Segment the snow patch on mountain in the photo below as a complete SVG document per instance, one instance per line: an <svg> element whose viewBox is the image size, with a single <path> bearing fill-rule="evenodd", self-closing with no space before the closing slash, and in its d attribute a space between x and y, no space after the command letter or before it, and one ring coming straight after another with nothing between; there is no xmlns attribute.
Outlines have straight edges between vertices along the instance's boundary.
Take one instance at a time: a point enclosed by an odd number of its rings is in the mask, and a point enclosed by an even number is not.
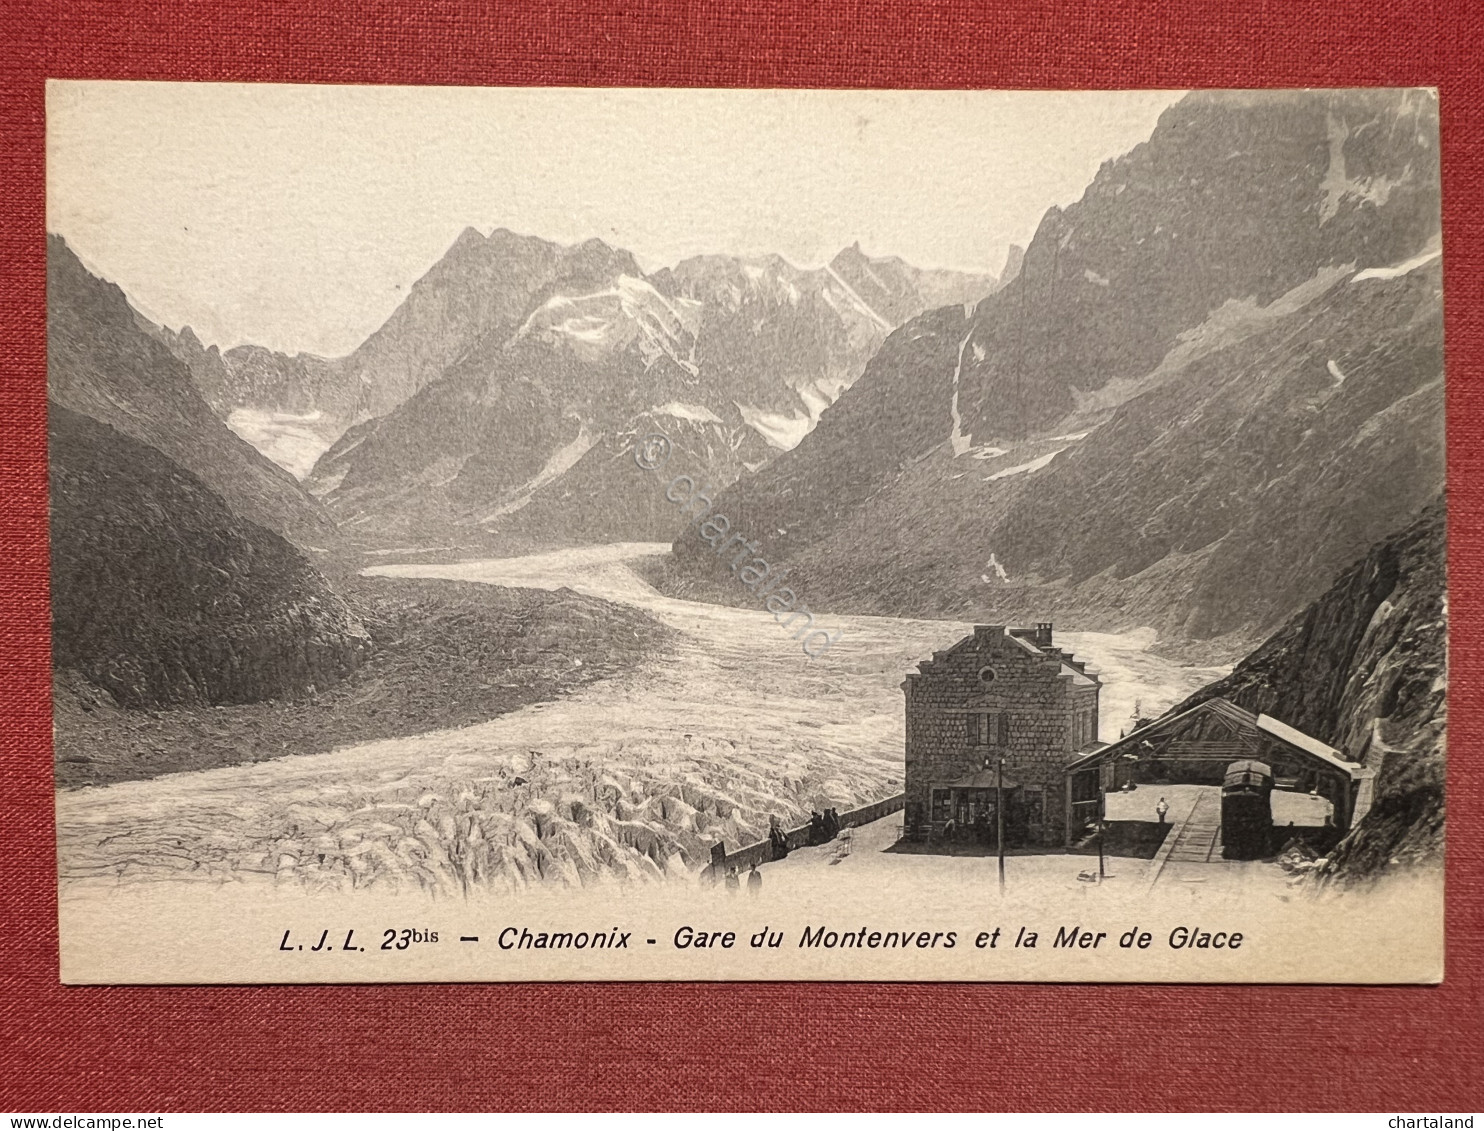
<svg viewBox="0 0 1484 1131"><path fill-rule="evenodd" d="M1391 267L1371 268L1360 271L1350 280L1354 283L1370 280L1387 280L1401 277L1440 259L1442 254L1441 247L1434 247Z"/></svg>
<svg viewBox="0 0 1484 1131"><path fill-rule="evenodd" d="M1078 415L1084 417L1105 413L1173 379L1198 360L1223 349L1229 348L1262 331L1278 320L1293 314L1325 295L1353 271L1353 264L1322 267L1313 275L1265 305L1260 305L1255 296L1226 300L1197 325L1179 333L1175 344L1152 371L1140 377L1115 378L1099 389L1088 393L1074 392Z"/></svg>
<svg viewBox="0 0 1484 1131"><path fill-rule="evenodd" d="M298 480L307 476L317 460L333 444L334 434L325 430L324 414L318 410L304 415L247 408L236 408L224 420L229 429L273 462L288 471Z"/></svg>
<svg viewBox="0 0 1484 1131"><path fill-rule="evenodd" d="M652 412L698 423L723 423L722 418L703 406L689 405L674 401L670 401L663 405L656 407Z"/></svg>
<svg viewBox="0 0 1484 1131"><path fill-rule="evenodd" d="M988 444L984 444L971 449L970 454L975 460L985 460L994 459L1007 454L1008 449L1003 448Z"/></svg>
<svg viewBox="0 0 1484 1131"><path fill-rule="evenodd" d="M633 343L639 348L649 366L665 356L695 377L699 371L694 356L704 303L684 298L667 298L646 280L620 274L608 289L581 296L554 295L533 313L515 334L515 339L528 336L556 344L566 343L586 362L596 363Z"/></svg>
<svg viewBox="0 0 1484 1131"><path fill-rule="evenodd" d="M601 433L589 434L585 423L581 423L576 437L552 453L543 466L532 479L507 493L503 502L480 520L486 523L519 510L528 504L537 492L569 470L601 439Z"/></svg>
<svg viewBox="0 0 1484 1131"><path fill-rule="evenodd" d="M1027 463L1002 469L986 477L986 481L995 481L1033 472L1041 469L1049 465L1053 459L1071 445L1063 445Z"/></svg>
<svg viewBox="0 0 1484 1131"><path fill-rule="evenodd" d="M848 382L830 382L820 380L793 388L805 407L805 413L777 411L759 408L753 405L734 402L747 425L760 434L770 446L786 451L796 446L817 425L824 410L830 407L849 386Z"/></svg>
<svg viewBox="0 0 1484 1131"><path fill-rule="evenodd" d="M959 385L963 362L964 352L972 336L972 330L961 342L958 351L956 367L952 379L950 407L952 426L949 438L955 459L971 450L972 438L964 433L962 427L962 419L959 409Z"/></svg>
<svg viewBox="0 0 1484 1131"><path fill-rule="evenodd" d="M825 269L831 277L852 301L885 332L890 333L895 327L866 303L862 297L843 279L833 265L827 264ZM827 289L825 293L828 299L831 294ZM831 305L835 306L835 302L831 299Z"/></svg>
<svg viewBox="0 0 1484 1131"><path fill-rule="evenodd" d="M817 418L801 413L785 413L766 410L738 402L734 402L746 424L757 432L773 447L786 451L796 447L817 423Z"/></svg>
<svg viewBox="0 0 1484 1131"><path fill-rule="evenodd" d="M817 422L822 412L832 404L848 388L848 384L842 381L835 384L833 388L824 388L821 381L795 389L804 402L812 420Z"/></svg>

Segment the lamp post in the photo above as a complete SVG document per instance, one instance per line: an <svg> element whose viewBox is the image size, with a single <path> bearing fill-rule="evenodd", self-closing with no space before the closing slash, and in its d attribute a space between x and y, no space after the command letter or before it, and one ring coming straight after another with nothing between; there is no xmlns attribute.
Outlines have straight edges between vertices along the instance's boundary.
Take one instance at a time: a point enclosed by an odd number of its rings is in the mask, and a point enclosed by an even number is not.
<svg viewBox="0 0 1484 1131"><path fill-rule="evenodd" d="M1004 826L1004 783L1003 778L1007 760L1001 755L995 758L996 770L996 801L995 810L998 875L999 889L1003 896L1006 885ZM1025 767L1011 767L1015 772L1024 772ZM987 769L990 760L986 757L985 764Z"/></svg>
<svg viewBox="0 0 1484 1131"><path fill-rule="evenodd" d="M998 868L998 879L1000 894L1004 894L1006 883L1004 845L1003 788L1004 757L998 757L997 762L996 801L996 829Z"/></svg>
<svg viewBox="0 0 1484 1131"><path fill-rule="evenodd" d="M1099 790L1099 810L1096 828L1097 832L1099 863L1099 880L1100 884L1106 877L1105 866L1105 837L1107 826L1107 792ZM1114 776L1116 782L1117 766L1118 762L1114 761Z"/></svg>

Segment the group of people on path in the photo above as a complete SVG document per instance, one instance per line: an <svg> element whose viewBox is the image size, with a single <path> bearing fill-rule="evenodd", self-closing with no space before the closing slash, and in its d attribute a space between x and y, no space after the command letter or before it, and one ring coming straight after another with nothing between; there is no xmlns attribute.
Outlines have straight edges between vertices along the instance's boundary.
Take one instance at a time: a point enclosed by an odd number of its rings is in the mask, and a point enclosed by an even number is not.
<svg viewBox="0 0 1484 1131"><path fill-rule="evenodd" d="M811 811L806 843L810 846L817 846L830 842L839 834L843 825L837 809L830 807L822 811L816 810ZM787 834L776 816L771 819L769 833L772 861L785 859L790 851Z"/></svg>
<svg viewBox="0 0 1484 1131"><path fill-rule="evenodd" d="M814 846L827 843L835 838L841 830L842 825L836 808L826 808L824 812L812 811L809 827L808 845Z"/></svg>
<svg viewBox="0 0 1484 1131"><path fill-rule="evenodd" d="M837 809L830 807L821 812L817 810L811 812L807 842L812 847L833 841L843 828ZM786 858L790 851L786 832L775 815L770 821L769 838L771 849L771 860L776 861ZM757 863L753 863L746 879L749 894L756 894L761 890L762 878ZM724 886L731 892L739 891L742 883L736 866L728 867L724 875ZM713 878L720 869L719 860L712 874Z"/></svg>

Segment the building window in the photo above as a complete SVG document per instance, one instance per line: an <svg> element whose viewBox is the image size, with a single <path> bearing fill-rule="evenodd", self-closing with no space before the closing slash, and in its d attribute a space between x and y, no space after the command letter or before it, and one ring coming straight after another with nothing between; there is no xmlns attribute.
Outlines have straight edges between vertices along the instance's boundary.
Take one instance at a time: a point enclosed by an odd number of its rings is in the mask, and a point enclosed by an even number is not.
<svg viewBox="0 0 1484 1131"><path fill-rule="evenodd" d="M979 682L983 685L987 686L995 681L997 677L997 673L992 667L984 666L979 669L977 674Z"/></svg>
<svg viewBox="0 0 1484 1131"><path fill-rule="evenodd" d="M1006 712L975 712L966 715L966 727L967 741L970 746L1008 746L1010 739L1010 719Z"/></svg>
<svg viewBox="0 0 1484 1131"><path fill-rule="evenodd" d="M1079 749L1097 739L1093 714L1087 710L1076 714L1073 718L1073 749Z"/></svg>
<svg viewBox="0 0 1484 1131"><path fill-rule="evenodd" d="M1044 824L1044 790L1040 787L1026 787L1023 791L1023 802L1027 823L1032 824Z"/></svg>
<svg viewBox="0 0 1484 1131"><path fill-rule="evenodd" d="M932 794L932 821L941 822L948 820L951 815L951 795L948 789L933 789Z"/></svg>

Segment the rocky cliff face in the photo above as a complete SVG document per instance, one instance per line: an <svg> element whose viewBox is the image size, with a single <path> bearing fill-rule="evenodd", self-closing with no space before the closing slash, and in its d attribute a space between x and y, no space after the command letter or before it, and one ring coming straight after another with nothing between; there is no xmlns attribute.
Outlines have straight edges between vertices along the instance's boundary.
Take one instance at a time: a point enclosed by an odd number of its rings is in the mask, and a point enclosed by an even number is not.
<svg viewBox="0 0 1484 1131"><path fill-rule="evenodd" d="M59 236L48 237L48 393L57 404L107 423L124 434L157 449L220 495L237 515L304 545L324 547L335 537L335 525L323 508L303 491L293 478L236 435L214 414L194 384L191 371L158 336L145 330L120 289L90 274Z"/></svg>
<svg viewBox="0 0 1484 1131"><path fill-rule="evenodd" d="M1163 115L1150 141L1103 167L1078 203L1048 212L1011 281L969 311L950 307L919 316L894 332L858 380L799 445L733 486L716 506L747 529L772 531L767 556L787 562L820 606L860 612L948 615L987 620L1054 618L1088 628L1154 627L1214 655L1244 651L1318 593L1339 570L1416 513L1443 485L1441 318L1435 99L1423 92L1341 91L1187 97ZM677 541L676 566L704 586L708 557Z"/></svg>
<svg viewBox="0 0 1484 1131"><path fill-rule="evenodd" d="M522 530L563 541L589 541L621 526L630 537L667 537L675 526L651 527L645 517L660 518L668 509L632 459L632 441L649 431L663 430L680 444L682 433L693 438L690 448L716 470L738 474L743 460L765 458L766 445L734 409L720 417L697 405L677 402L692 375L669 353L647 362L638 341L628 342L594 365L572 346L527 339L510 344L488 341L391 415L352 429L319 461L309 481L352 534L377 538L442 540L468 530Z"/></svg>
<svg viewBox="0 0 1484 1131"><path fill-rule="evenodd" d="M1219 695L1253 711L1265 712L1331 744L1377 771L1373 805L1364 819L1332 855L1332 872L1345 879L1376 875L1390 868L1433 861L1441 856L1444 810L1446 695L1446 531L1444 503L1440 497L1410 526L1379 544L1224 678L1173 709L1177 712Z"/></svg>
<svg viewBox="0 0 1484 1131"><path fill-rule="evenodd" d="M124 706L245 703L331 686L363 660L370 638L300 551L274 532L239 517L202 480L152 448L107 425L54 403L49 405L53 662L58 671L74 671Z"/></svg>
<svg viewBox="0 0 1484 1131"><path fill-rule="evenodd" d="M1353 90L1298 94L1197 92L1165 111L1149 141L1102 167L1077 204L1047 211L1013 282L975 312L971 345L960 375L960 407L966 430L979 437L1018 438L1054 426L1093 391L1150 373L1187 332L1232 298L1265 307L1329 265L1386 266L1417 252L1438 229L1437 98L1425 91Z"/></svg>
<svg viewBox="0 0 1484 1131"><path fill-rule="evenodd" d="M1017 244L1012 244L1007 251L1006 262L1001 271L999 279L999 288L1002 289L1019 276L1024 261L1025 249Z"/></svg>

